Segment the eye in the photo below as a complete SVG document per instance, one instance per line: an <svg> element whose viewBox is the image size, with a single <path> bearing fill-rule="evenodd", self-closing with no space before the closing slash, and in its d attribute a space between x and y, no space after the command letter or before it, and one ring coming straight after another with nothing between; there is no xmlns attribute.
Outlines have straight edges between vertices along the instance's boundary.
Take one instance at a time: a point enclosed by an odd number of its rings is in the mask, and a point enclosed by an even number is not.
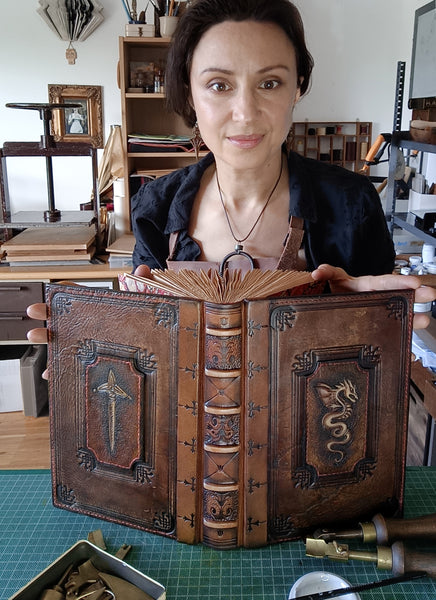
<svg viewBox="0 0 436 600"><path fill-rule="evenodd" d="M230 89L230 85L222 81L217 81L210 83L208 87L214 91L219 92L224 92L229 90Z"/></svg>
<svg viewBox="0 0 436 600"><path fill-rule="evenodd" d="M280 82L276 80L266 80L260 84L260 87L263 89L270 90L274 89L280 85Z"/></svg>

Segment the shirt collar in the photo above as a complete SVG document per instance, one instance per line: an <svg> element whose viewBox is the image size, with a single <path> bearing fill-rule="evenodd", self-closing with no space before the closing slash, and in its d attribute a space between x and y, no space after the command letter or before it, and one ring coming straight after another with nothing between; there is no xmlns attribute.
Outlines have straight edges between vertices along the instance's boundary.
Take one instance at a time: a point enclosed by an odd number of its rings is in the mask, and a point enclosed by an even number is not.
<svg viewBox="0 0 436 600"><path fill-rule="evenodd" d="M195 197L200 185L202 176L207 168L215 161L212 153L208 153L205 157L203 157L196 163L185 170L181 171L181 180L169 209L165 232L167 234L184 229L188 229L190 216Z"/></svg>
<svg viewBox="0 0 436 600"><path fill-rule="evenodd" d="M182 178L170 206L165 232L166 234L188 228L192 206L204 172L214 161L213 153L208 153L205 157L181 173ZM307 160L294 152L290 152L288 158L290 201L289 214L311 221L317 221L317 215L314 190L311 175L307 167Z"/></svg>

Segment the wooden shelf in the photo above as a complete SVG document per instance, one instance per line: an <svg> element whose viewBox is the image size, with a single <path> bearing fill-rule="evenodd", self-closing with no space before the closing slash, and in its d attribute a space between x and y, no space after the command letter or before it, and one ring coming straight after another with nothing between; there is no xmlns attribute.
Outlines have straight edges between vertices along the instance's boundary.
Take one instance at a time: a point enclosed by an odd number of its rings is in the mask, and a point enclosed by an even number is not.
<svg viewBox="0 0 436 600"><path fill-rule="evenodd" d="M157 37L140 37L128 36L120 39L124 40L123 43L126 46L134 46L145 43L149 46L159 47L163 47L167 48L171 42L171 38Z"/></svg>
<svg viewBox="0 0 436 600"><path fill-rule="evenodd" d="M195 153L181 152L130 152L126 155L131 159L140 158L171 158L180 159L184 158L192 160L196 159ZM199 156L203 156L207 154L206 152L201 152ZM163 165L162 168L166 168ZM142 168L147 168L146 166Z"/></svg>
<svg viewBox="0 0 436 600"><path fill-rule="evenodd" d="M165 92L140 93L127 91L136 85L131 80L131 63L146 63L158 65L161 70L165 68L168 50L171 39L165 38L119 37L119 84L121 96L122 118L122 139L125 152L124 165L124 185L125 193L123 211L124 215L130 215L130 198L133 192L129 176L139 171L156 171L176 169L196 160L195 152L129 152L128 138L130 134L138 133L150 135L192 135L190 131L179 116L168 112L165 105ZM126 222L131 220L126 218Z"/></svg>
<svg viewBox="0 0 436 600"><path fill-rule="evenodd" d="M292 149L303 156L335 164L354 171L359 172L364 165L365 158L371 146L372 123L367 121L344 121L340 122L307 121L294 123L294 134Z"/></svg>
<svg viewBox="0 0 436 600"><path fill-rule="evenodd" d="M129 92L125 94L125 98L128 99L153 100L151 99L164 99L166 94L162 93L135 93Z"/></svg>

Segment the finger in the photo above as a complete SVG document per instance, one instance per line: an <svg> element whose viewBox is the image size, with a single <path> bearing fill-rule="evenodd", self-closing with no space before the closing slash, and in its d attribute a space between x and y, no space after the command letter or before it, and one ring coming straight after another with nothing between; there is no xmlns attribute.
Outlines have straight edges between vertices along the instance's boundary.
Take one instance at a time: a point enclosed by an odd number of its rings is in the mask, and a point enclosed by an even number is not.
<svg viewBox="0 0 436 600"><path fill-rule="evenodd" d="M44 303L36 303L27 307L27 314L30 318L38 320L43 320L43 321L47 319L47 305Z"/></svg>
<svg viewBox="0 0 436 600"><path fill-rule="evenodd" d="M135 269L134 274L141 277L150 277L151 275L151 269L146 265L140 265Z"/></svg>
<svg viewBox="0 0 436 600"><path fill-rule="evenodd" d="M351 278L344 269L327 264L320 264L312 273L313 278L318 281L335 280L335 281L349 279Z"/></svg>
<svg viewBox="0 0 436 600"><path fill-rule="evenodd" d="M388 274L384 275L359 277L354 279L354 289L357 291L384 291L400 289L416 289L420 287L420 282L418 278L413 276L408 276L397 274Z"/></svg>
<svg viewBox="0 0 436 600"><path fill-rule="evenodd" d="M413 329L415 330L420 329L424 329L428 327L430 323L430 318L427 314L419 313L415 313L413 319Z"/></svg>
<svg viewBox="0 0 436 600"><path fill-rule="evenodd" d="M45 328L36 328L29 330L27 333L27 338L30 342L38 344L47 343L48 339L48 330Z"/></svg>
<svg viewBox="0 0 436 600"><path fill-rule="evenodd" d="M421 286L416 289L415 296L415 302L422 303L432 302L436 300L436 289L428 286Z"/></svg>
<svg viewBox="0 0 436 600"><path fill-rule="evenodd" d="M329 280L332 285L332 290L341 288L346 291L362 292L373 291L379 291L401 289L416 289L421 286L421 282L419 278L414 276L407 276L399 274L389 274L374 276L370 275L366 276L354 277L349 276L343 269L330 266L332 265L322 264L312 273L313 279Z"/></svg>
<svg viewBox="0 0 436 600"><path fill-rule="evenodd" d="M48 380L49 379L48 374L48 369L47 369L42 372L41 377L46 380Z"/></svg>

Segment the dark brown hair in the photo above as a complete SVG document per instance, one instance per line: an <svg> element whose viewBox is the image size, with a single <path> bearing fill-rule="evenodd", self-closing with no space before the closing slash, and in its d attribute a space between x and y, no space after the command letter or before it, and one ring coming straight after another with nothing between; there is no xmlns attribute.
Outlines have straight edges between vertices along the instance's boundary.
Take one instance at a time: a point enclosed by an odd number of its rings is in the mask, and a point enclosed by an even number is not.
<svg viewBox="0 0 436 600"><path fill-rule="evenodd" d="M308 90L313 64L313 59L306 46L304 29L299 10L288 0L194 0L181 17L168 54L166 74L166 85L167 105L168 109L182 116L186 124L191 128L195 123L196 119L194 110L190 104L190 73L194 51L205 32L213 26L226 21L243 21L250 20L275 24L281 28L289 38L295 49L298 79L300 83L301 96Z"/></svg>

